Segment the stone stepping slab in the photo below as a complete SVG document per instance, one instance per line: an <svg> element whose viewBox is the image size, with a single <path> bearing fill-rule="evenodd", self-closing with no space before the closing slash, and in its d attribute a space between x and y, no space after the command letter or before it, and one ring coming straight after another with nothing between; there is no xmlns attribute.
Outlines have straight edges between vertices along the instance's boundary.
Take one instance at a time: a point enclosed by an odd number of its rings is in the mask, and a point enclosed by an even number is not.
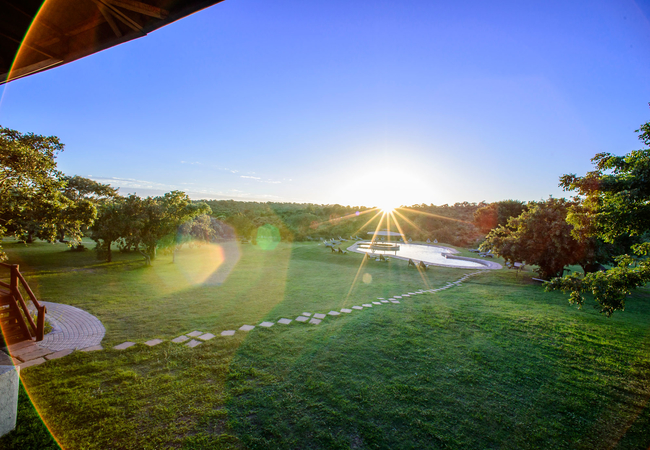
<svg viewBox="0 0 650 450"><path fill-rule="evenodd" d="M190 339L187 336L183 335L171 340L173 341L170 342L177 343L182 343Z"/></svg>
<svg viewBox="0 0 650 450"><path fill-rule="evenodd" d="M248 325L244 325L239 328L240 331L250 331L254 329L255 327L256 326Z"/></svg>
<svg viewBox="0 0 650 450"><path fill-rule="evenodd" d="M60 358L66 356L70 354L75 350L73 349L66 349L48 355L44 357L47 360L51 360Z"/></svg>
<svg viewBox="0 0 650 450"><path fill-rule="evenodd" d="M194 331L192 332L187 334L187 336L192 337L196 337L200 336L204 334L202 331Z"/></svg>
<svg viewBox="0 0 650 450"><path fill-rule="evenodd" d="M377 302L373 301L372 303L375 305L381 305L382 303L381 302Z"/></svg>
<svg viewBox="0 0 650 450"><path fill-rule="evenodd" d="M154 339L152 340L146 341L144 344L150 347L156 346L157 345L163 342L163 340L161 339Z"/></svg>
<svg viewBox="0 0 650 450"><path fill-rule="evenodd" d="M400 302L401 301L395 300L391 300L391 303L399 304Z"/></svg>
<svg viewBox="0 0 650 450"><path fill-rule="evenodd" d="M275 324L272 322L266 322L266 321L261 323L258 325L264 327L268 328L273 326Z"/></svg>
<svg viewBox="0 0 650 450"><path fill-rule="evenodd" d="M187 343L185 345L191 348L193 348L201 344L203 342L192 339Z"/></svg>
<svg viewBox="0 0 650 450"><path fill-rule="evenodd" d="M362 304L363 307L370 308L374 305L371 304Z"/></svg>
<svg viewBox="0 0 650 450"><path fill-rule="evenodd" d="M300 315L306 316L310 316L313 314L308 312L304 312Z"/></svg>
<svg viewBox="0 0 650 450"><path fill-rule="evenodd" d="M386 300L383 300L382 298L381 303L387 303L390 301Z"/></svg>
<svg viewBox="0 0 650 450"><path fill-rule="evenodd" d="M319 319L313 318L309 320L309 323L315 324L316 325L321 323L321 320Z"/></svg>
<svg viewBox="0 0 650 450"><path fill-rule="evenodd" d="M291 319L281 318L282 319L278 320L278 323L286 325L290 324L292 321Z"/></svg>
<svg viewBox="0 0 650 450"><path fill-rule="evenodd" d="M352 306L352 309L361 310L364 308L361 306Z"/></svg>
<svg viewBox="0 0 650 450"><path fill-rule="evenodd" d="M233 336L235 334L235 330L226 330L221 332L221 336Z"/></svg>
<svg viewBox="0 0 650 450"><path fill-rule="evenodd" d="M334 316L340 315L340 313L336 311L331 311L327 314L329 315Z"/></svg>
<svg viewBox="0 0 650 450"><path fill-rule="evenodd" d="M133 342L124 342L124 343L114 346L113 348L117 350L124 350L136 344Z"/></svg>
<svg viewBox="0 0 650 450"><path fill-rule="evenodd" d="M350 309L345 308L340 310L342 311L340 312L346 313L350 313L353 311Z"/></svg>
<svg viewBox="0 0 650 450"><path fill-rule="evenodd" d="M88 347L79 350L83 352L87 352L103 350L103 347L100 345L96 345Z"/></svg>
<svg viewBox="0 0 650 450"><path fill-rule="evenodd" d="M35 347L35 350L26 352L22 352L20 351L13 354L12 356L19 360L23 362L32 361L30 360L38 359L50 354L55 353L51 350L47 349L42 349L39 347ZM29 347L23 350L32 349Z"/></svg>
<svg viewBox="0 0 650 450"><path fill-rule="evenodd" d="M210 333L206 333L198 337L198 339L203 340L201 341L206 341L214 338L215 336L214 334Z"/></svg>
<svg viewBox="0 0 650 450"><path fill-rule="evenodd" d="M317 313L316 315L315 313L313 317L317 319L321 319L321 320L325 318L326 316L326 314Z"/></svg>
<svg viewBox="0 0 650 450"><path fill-rule="evenodd" d="M43 358L41 357L34 359L24 362L23 362L18 366L22 369L33 366L42 364L43 363L47 361Z"/></svg>
<svg viewBox="0 0 650 450"><path fill-rule="evenodd" d="M309 320L309 317L301 316L300 316L295 319L295 320L299 322L305 322Z"/></svg>

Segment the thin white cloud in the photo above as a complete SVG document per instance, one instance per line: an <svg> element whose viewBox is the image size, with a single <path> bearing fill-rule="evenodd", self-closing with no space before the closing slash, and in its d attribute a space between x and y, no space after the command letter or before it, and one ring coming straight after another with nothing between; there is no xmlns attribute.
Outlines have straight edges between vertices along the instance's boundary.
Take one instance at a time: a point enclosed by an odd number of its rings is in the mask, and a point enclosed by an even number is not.
<svg viewBox="0 0 650 450"><path fill-rule="evenodd" d="M246 175L242 175L240 176L241 178L257 180L261 180L261 178L259 177L250 176Z"/></svg>
<svg viewBox="0 0 650 450"><path fill-rule="evenodd" d="M197 185L187 190L187 184L193 183L182 183L179 185L160 183L129 178L111 177L96 177L88 176L88 178L98 182L111 185L120 189L122 195L136 193L141 196L158 196L173 190L179 190L185 192L191 199L196 200L206 199L207 200L236 199L244 201L268 201L270 200L281 201L281 197L270 194L257 194L236 189L220 190L215 190L207 188L199 188Z"/></svg>

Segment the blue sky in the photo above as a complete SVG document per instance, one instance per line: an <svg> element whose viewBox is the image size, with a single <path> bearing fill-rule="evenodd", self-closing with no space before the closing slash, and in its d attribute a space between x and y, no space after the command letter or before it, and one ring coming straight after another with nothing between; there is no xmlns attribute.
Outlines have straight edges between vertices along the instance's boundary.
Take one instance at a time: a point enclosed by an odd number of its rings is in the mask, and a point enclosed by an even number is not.
<svg viewBox="0 0 650 450"><path fill-rule="evenodd" d="M641 147L633 130L650 119L650 4L638 1L548 1L544 2L496 1L340 1L316 2L292 1L228 0L146 36L53 70L10 83L2 89L0 124L20 131L59 136L67 147L58 160L63 172L90 177L145 196L180 188L195 198L225 198L380 206L395 204L474 202L507 199L533 200L564 195L557 185L560 174L590 170L589 160L596 152L624 153Z"/></svg>

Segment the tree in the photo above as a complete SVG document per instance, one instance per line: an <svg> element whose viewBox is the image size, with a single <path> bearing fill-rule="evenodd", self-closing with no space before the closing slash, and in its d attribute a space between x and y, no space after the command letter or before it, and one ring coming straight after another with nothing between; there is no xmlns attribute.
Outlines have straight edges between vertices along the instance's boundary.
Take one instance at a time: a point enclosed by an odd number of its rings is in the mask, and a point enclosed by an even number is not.
<svg viewBox="0 0 650 450"><path fill-rule="evenodd" d="M650 148L644 148L619 157L605 152L597 154L591 159L596 169L581 177L574 174L565 175L560 178L560 184L566 191L576 191L580 202L570 209L568 220L575 228L574 234L602 239L610 244L632 237L645 241L650 229ZM610 317L615 311L624 310L626 297L636 288L650 282L650 262L647 258L650 246L646 241L630 247L636 258L623 254L616 259L617 265L603 273L590 273L583 276L575 275L555 279L546 286L547 290L559 290L570 293L569 302L582 307L585 301L584 294L591 294L603 313ZM650 146L650 121L636 130L639 139L646 147Z"/></svg>
<svg viewBox="0 0 650 450"><path fill-rule="evenodd" d="M52 136L48 137L27 133L25 134L0 126L0 240L9 231L18 236L34 236L36 222L42 226L42 236L54 240L56 233L56 212L62 208L59 189L63 186L62 174L57 170L55 160L57 153L63 151L64 147L57 137ZM0 261L7 258L0 245Z"/></svg>
<svg viewBox="0 0 650 450"><path fill-rule="evenodd" d="M125 214L126 204L126 199L118 197L112 201L101 205L98 212L98 216L91 228L91 237L97 244L96 250L100 259L105 259L109 262L112 262L112 254L111 245L125 236L129 217Z"/></svg>
<svg viewBox="0 0 650 450"><path fill-rule="evenodd" d="M59 241L64 242L66 233L74 236L80 234L82 228L89 227L94 221L97 216L96 208L117 197L118 188L114 188L107 184L100 183L90 179L78 176L62 176L64 183L62 193L65 198L69 200L70 208L65 210L62 216L64 220L58 225Z"/></svg>
<svg viewBox="0 0 650 450"><path fill-rule="evenodd" d="M131 195L125 198L119 198L101 207L99 216L92 228L93 239L97 242L101 257L105 257L111 262L112 256L110 247L113 242L120 242L122 247L137 249L144 256L147 266L156 258L158 247L173 247L177 245L177 233L182 224L197 216L210 213L210 208L204 203L193 203L185 193L178 191L173 191L162 196L141 198L136 195Z"/></svg>
<svg viewBox="0 0 650 450"><path fill-rule="evenodd" d="M140 204L136 205L137 229L131 233L130 242L138 247L148 266L155 258L159 244L175 245L175 240L168 239L164 242L160 242L165 236L175 236L180 225L196 216L211 213L210 208L204 203L193 203L186 194L180 191L173 191L162 196L141 199Z"/></svg>
<svg viewBox="0 0 650 450"><path fill-rule="evenodd" d="M475 211L474 216L474 223L482 232L487 233L494 228L506 225L508 221L511 217L516 217L526 210L526 203L516 200L506 200L492 203Z"/></svg>
<svg viewBox="0 0 650 450"><path fill-rule="evenodd" d="M510 263L519 262L538 266L537 271L542 278L562 276L565 267L574 264L581 264L585 268L596 255L594 248L595 242L580 242L574 238L571 232L573 228L566 220L568 210L572 203L564 199L550 198L544 202L533 202L529 209L518 216L510 219L506 226L501 226L494 229L487 235L486 240L481 246L486 249L490 249Z"/></svg>

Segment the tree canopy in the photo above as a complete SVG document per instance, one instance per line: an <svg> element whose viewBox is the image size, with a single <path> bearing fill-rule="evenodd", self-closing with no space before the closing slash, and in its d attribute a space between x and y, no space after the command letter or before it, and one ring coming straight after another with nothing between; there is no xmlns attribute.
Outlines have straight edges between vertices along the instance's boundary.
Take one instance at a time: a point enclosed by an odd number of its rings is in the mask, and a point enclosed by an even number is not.
<svg viewBox="0 0 650 450"><path fill-rule="evenodd" d="M574 226L574 235L582 240L595 237L611 243L634 236L641 242L631 247L636 258L623 253L616 260L616 266L603 273L590 273L583 276L575 274L556 279L547 285L547 290L560 290L570 293L570 301L581 307L585 301L584 294L591 294L602 312L608 316L625 308L625 299L633 289L650 282L650 263L647 258L649 248L646 237L650 231L650 148L644 148L619 157L605 152L596 154L592 161L596 169L581 177L574 174L561 176L560 184L566 191L575 191L580 202L570 209L567 220ZM646 147L650 146L650 121L638 128L639 139Z"/></svg>
<svg viewBox="0 0 650 450"><path fill-rule="evenodd" d="M572 202L562 199L550 198L543 202L532 202L528 204L528 209L518 216L510 218L505 226L500 226L494 229L488 234L482 247L493 251L510 263L519 262L538 266L537 272L542 278L561 276L566 266L573 264L584 264L583 268L590 262L589 258L594 253L593 242L580 242L573 237L572 232L573 227L566 221L567 214Z"/></svg>

